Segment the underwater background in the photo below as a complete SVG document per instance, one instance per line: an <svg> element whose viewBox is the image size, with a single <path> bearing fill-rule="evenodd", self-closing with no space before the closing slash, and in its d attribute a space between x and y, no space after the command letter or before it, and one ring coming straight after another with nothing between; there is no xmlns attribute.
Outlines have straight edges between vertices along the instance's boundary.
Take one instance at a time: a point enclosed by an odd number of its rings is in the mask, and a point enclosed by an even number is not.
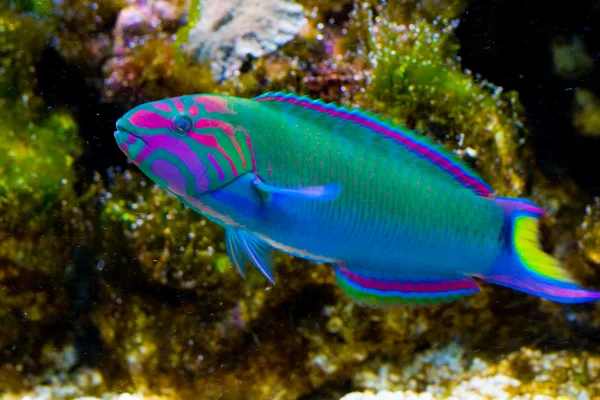
<svg viewBox="0 0 600 400"><path fill-rule="evenodd" d="M337 286L332 267L278 254L273 287L253 268L243 280L232 266L225 251L223 229L183 206L177 199L153 184L121 153L113 137L116 120L132 107L148 101L189 94L212 93L251 98L269 91L287 91L378 113L434 139L475 168L500 196L526 197L548 211L541 221L543 248L558 258L584 288L599 290L600 279L600 1L557 2L510 0L168 0L0 0L0 399L271 399L275 400L460 399L600 399L600 303L562 305L483 282L484 291L451 303L424 307L369 308L359 306Z"/></svg>

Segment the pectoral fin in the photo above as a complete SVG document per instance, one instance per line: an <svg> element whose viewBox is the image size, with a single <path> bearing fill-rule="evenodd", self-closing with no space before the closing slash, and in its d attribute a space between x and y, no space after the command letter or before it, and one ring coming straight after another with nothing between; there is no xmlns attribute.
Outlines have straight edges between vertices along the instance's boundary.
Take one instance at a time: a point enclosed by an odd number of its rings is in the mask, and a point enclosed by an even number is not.
<svg viewBox="0 0 600 400"><path fill-rule="evenodd" d="M268 197L274 195L303 199L321 201L329 201L337 198L341 191L341 185L336 183L327 184L318 186L311 186L295 188L286 188L269 185L257 178L252 181L252 186L263 195Z"/></svg>
<svg viewBox="0 0 600 400"><path fill-rule="evenodd" d="M238 272L245 278L246 265L248 261L258 269L268 281L275 285L274 278L272 272L273 259L272 254L272 248L267 244L252 234L244 230L229 228L226 232L226 246L227 252L232 263Z"/></svg>

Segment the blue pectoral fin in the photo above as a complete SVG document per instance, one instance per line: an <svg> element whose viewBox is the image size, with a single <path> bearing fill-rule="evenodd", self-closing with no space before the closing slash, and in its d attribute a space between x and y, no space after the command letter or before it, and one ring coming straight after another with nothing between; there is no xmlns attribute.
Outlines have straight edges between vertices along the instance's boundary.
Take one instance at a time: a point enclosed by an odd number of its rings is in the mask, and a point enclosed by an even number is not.
<svg viewBox="0 0 600 400"><path fill-rule="evenodd" d="M425 275L421 277L415 276L408 277L396 276L392 274L375 274L352 268L335 265L335 269L337 281L347 295L355 299L358 303L373 306L412 305L422 305L449 302L465 296L479 292L481 289L473 279L463 276L433 277Z"/></svg>
<svg viewBox="0 0 600 400"><path fill-rule="evenodd" d="M274 195L303 199L321 201L329 201L338 197L341 192L341 185L336 183L327 184L318 186L311 186L295 188L286 188L269 185L257 178L251 182L253 187L267 197Z"/></svg>
<svg viewBox="0 0 600 400"><path fill-rule="evenodd" d="M272 254L272 248L267 244L250 233L244 230L229 228L226 232L226 246L227 252L232 263L238 272L245 278L245 266L248 261L258 269L268 281L275 285L274 278L272 272L273 259Z"/></svg>

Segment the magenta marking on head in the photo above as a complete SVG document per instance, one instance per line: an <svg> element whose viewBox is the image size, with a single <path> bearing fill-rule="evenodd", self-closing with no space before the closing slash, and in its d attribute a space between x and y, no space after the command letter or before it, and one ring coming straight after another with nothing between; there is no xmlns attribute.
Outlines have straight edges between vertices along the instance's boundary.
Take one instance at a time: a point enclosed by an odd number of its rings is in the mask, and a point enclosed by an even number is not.
<svg viewBox="0 0 600 400"><path fill-rule="evenodd" d="M198 105L194 104L189 107L188 111L191 116L197 116L199 111L197 106Z"/></svg>
<svg viewBox="0 0 600 400"><path fill-rule="evenodd" d="M231 140L235 148L242 163L242 167L246 169L246 161L240 146L235 137L235 131L231 124L221 120L217 120L206 118L200 118L194 125L196 129L202 129L217 128L222 130Z"/></svg>
<svg viewBox="0 0 600 400"><path fill-rule="evenodd" d="M180 170L172 164L162 159L158 159L153 161L151 166L151 170L153 174L167 183L167 188L171 191L177 194L185 194L187 184Z"/></svg>
<svg viewBox="0 0 600 400"><path fill-rule="evenodd" d="M159 134L145 137L146 146L142 149L134 161L138 165L150 156L155 150L160 149L165 150L181 160L195 180L195 186L199 193L205 192L209 184L206 174L206 168L197 155L186 143L181 140L177 140L170 136L165 134Z"/></svg>
<svg viewBox="0 0 600 400"><path fill-rule="evenodd" d="M147 129L161 129L165 128L170 129L170 120L152 111L143 109L137 111L129 118L129 122L135 126L140 128Z"/></svg>
<svg viewBox="0 0 600 400"><path fill-rule="evenodd" d="M176 97L178 98L173 98L172 100L175 106L180 113L183 113L185 110L185 108L182 102L180 97Z"/></svg>
<svg viewBox="0 0 600 400"><path fill-rule="evenodd" d="M216 149L229 163L234 177L238 176L237 170L233 161L228 155L226 151L221 147L216 139L213 135L206 135L195 133L189 133L188 136L189 137L197 142L202 145Z"/></svg>
<svg viewBox="0 0 600 400"><path fill-rule="evenodd" d="M458 166L453 164L453 162L435 151L400 134L390 129L386 126L369 120L359 115L346 111L342 111L330 108L305 100L290 97L270 96L260 98L255 101L272 101L287 102L296 105L335 117L351 121L369 128L383 135L394 139L415 153L426 158L446 171L461 183L461 184L474 190L476 194L485 197L491 196L492 192L489 187L482 183L476 178L470 176L466 173Z"/></svg>
<svg viewBox="0 0 600 400"><path fill-rule="evenodd" d="M210 154L207 155L209 160L217 171L219 180L222 181L225 179L225 176L221 167L218 163L217 161L212 154L208 153Z"/></svg>
<svg viewBox="0 0 600 400"><path fill-rule="evenodd" d="M193 98L195 102L202 105L207 113L216 113L231 114L235 114L235 112L229 109L228 106L227 100L218 97L206 96L197 96Z"/></svg>
<svg viewBox="0 0 600 400"><path fill-rule="evenodd" d="M254 173L256 170L256 161L254 152L251 139L249 135L246 132L246 142L251 156L252 170Z"/></svg>
<svg viewBox="0 0 600 400"><path fill-rule="evenodd" d="M153 104L153 107L161 111L168 112L172 112L172 108L167 104L163 102L158 102Z"/></svg>
<svg viewBox="0 0 600 400"><path fill-rule="evenodd" d="M350 280L363 287L384 291L391 291L412 292L421 293L448 292L462 290L481 290L476 282L469 279L464 279L452 281L410 282L400 282L379 280L360 276L344 268L340 268L340 271Z"/></svg>

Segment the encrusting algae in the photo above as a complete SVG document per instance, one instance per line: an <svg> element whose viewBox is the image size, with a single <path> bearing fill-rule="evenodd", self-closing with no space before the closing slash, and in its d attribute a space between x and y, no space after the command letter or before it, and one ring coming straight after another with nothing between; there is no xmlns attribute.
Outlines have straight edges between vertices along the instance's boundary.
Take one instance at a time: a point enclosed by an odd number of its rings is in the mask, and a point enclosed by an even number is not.
<svg viewBox="0 0 600 400"><path fill-rule="evenodd" d="M239 277L226 256L222 229L180 205L179 201L142 178L133 165L104 171L75 191L81 146L80 133L69 108L47 110L35 84L43 49L51 44L71 64L82 68L108 101L128 107L150 100L195 93L219 93L247 97L284 89L370 110L429 135L475 167L500 195L530 197L549 211L543 236L548 250L557 254L588 288L598 281L597 203L579 189L561 189L546 180L532 164L524 112L516 93L508 93L463 68L454 36L458 15L467 5L459 1L389 2L388 7L370 2L298 1L306 10L307 25L293 40L247 64L219 85L209 65L189 59L177 46L191 3L133 2L40 1L20 9L0 7L0 30L12 33L0 36L0 124L4 136L0 152L0 399L12 399L26 395L62 399L89 396L118 398L120 393L138 393L140 398L238 398L257 399L340 398L350 391L378 390L431 392L440 397L468 393L485 394L484 381L492 385L501 374L508 395L576 396L585 390L590 399L600 394L596 386L600 312L596 305L566 308L501 288L486 286L483 292L452 304L421 308L368 309L357 305L338 288L331 268L279 254L274 274L278 284L270 288L256 270L249 270L245 280ZM97 330L98 344L84 349L73 344L85 325ZM455 342L461 350L449 367L431 352ZM82 268L76 254L83 246L91 252ZM72 289L78 267L90 275ZM78 359L67 367L56 367L55 358ZM142 25L127 24L129 17L141 16ZM101 354L92 362L83 355L94 351ZM75 303L84 314L73 319Z"/></svg>
<svg viewBox="0 0 600 400"><path fill-rule="evenodd" d="M37 354L44 343L45 331L60 325L59 321L69 312L69 300L64 285L67 269L72 260L75 243L84 227L83 216L79 207L79 200L73 188L76 177L74 162L81 152L77 125L67 110L45 110L43 101L35 92L36 70L45 42L51 36L44 23L32 14L19 15L13 10L0 8L0 57L1 68L0 77L0 130L3 136L0 145L0 283L0 350L1 360L15 360L27 371L39 368Z"/></svg>

